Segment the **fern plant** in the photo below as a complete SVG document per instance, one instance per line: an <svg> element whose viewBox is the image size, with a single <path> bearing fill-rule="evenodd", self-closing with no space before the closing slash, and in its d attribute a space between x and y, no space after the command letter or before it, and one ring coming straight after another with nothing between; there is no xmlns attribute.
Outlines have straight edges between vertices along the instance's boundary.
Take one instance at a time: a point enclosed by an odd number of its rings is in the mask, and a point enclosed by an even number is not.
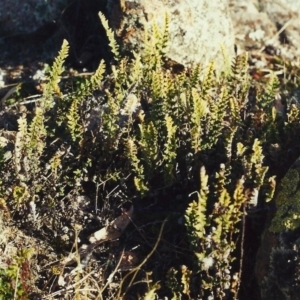
<svg viewBox="0 0 300 300"><path fill-rule="evenodd" d="M178 73L166 68L169 20L167 15L162 31L154 22L151 28L145 28L144 44L140 52L124 57L104 16L100 14L101 21L106 31L116 63L109 69L102 60L92 76L62 79L63 65L68 53L68 44L65 40L43 86L42 100L35 104L32 114L19 116L12 158L1 165L1 195L0 204L28 217L35 230L47 237L47 243L64 245L59 236L43 232L46 228L55 233L62 232L71 223L65 206L86 194L90 197L93 214L99 210L104 213L108 207L127 198L138 202L138 206L155 207L161 203L165 206L162 215L172 218L174 208L184 208L186 236L180 236L180 240L194 253L193 259L183 253L176 252L186 263L180 268L174 265L172 259L168 260L168 270L161 286L166 286L174 299L188 298L192 299L212 297L218 300L230 295L237 300L241 276L240 269L233 266L233 261L237 259L237 237L241 230L247 207L254 206L272 198L276 184L274 168L270 147L278 149L277 156L282 157L299 131L300 115L297 107L292 103L285 116L279 116L273 106L272 101L279 91L277 77L273 74L264 88L254 82L249 75L247 53L234 58L231 69L217 76L212 62L206 67L199 64L190 69L185 69ZM160 294L160 284L150 284L145 297L152 299ZM100 289L102 293L115 293L104 283ZM83 223L95 216L87 213L88 217L76 221ZM196 190L196 197L191 200L185 196ZM155 233L156 219L152 223L150 235ZM173 241L167 233L164 237L173 247ZM133 287L141 282L134 277L131 282ZM106 271L100 265L100 273L105 277ZM123 295L121 288L116 294Z"/></svg>

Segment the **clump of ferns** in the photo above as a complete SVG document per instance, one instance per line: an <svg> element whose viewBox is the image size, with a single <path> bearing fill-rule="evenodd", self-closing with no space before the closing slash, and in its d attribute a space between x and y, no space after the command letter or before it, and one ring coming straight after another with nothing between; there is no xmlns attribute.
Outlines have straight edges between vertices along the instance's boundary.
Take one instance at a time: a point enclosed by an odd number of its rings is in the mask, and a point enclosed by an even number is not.
<svg viewBox="0 0 300 300"><path fill-rule="evenodd" d="M266 191L264 196L267 200L271 199L275 189L274 181L265 178L268 168L263 165L263 159L262 148L259 144L258 140L255 140L252 147L251 151L245 151L247 150L243 145L239 144L237 154L243 167L243 173L239 179L232 181L236 176L231 168L227 172L225 164L221 164L220 171L215 174L215 179L210 179L213 185L209 188L209 176L207 175L204 167L201 168L200 177L200 189L197 193L198 199L191 202L185 213L185 221L191 248L195 255L197 266L193 271L194 274L199 274L201 283L200 291L199 292L200 296L211 296L215 299L222 299L231 292L236 300L239 287L237 283L240 279L240 271L232 270L232 262L237 258L235 252L237 245L237 235L240 231L238 224L243 220L243 216L247 205L257 205L258 196L262 186L268 184L268 194Z"/></svg>
<svg viewBox="0 0 300 300"><path fill-rule="evenodd" d="M168 17L166 17L164 29L160 32L154 23L151 36L145 30L145 47L143 51L133 54L133 59L121 58L113 35L102 13L100 17L107 32L112 50L117 63L108 79L111 84L109 88L104 89L104 99L106 103L102 106L100 114L100 124L97 133L88 133L84 125L85 120L83 112L84 101L96 90L103 86L101 82L106 69L102 61L92 78L83 79L76 89L65 94L60 89L60 81L63 70L63 64L68 52L68 44L64 42L61 50L52 67L48 80L44 86L43 102L36 109L36 113L28 133L26 119L20 119L20 129L17 137L16 166L27 169L29 164L33 169L40 165L40 160L47 141L53 157L47 158L53 175L57 176L59 164L66 155L62 154L63 142L71 144L68 152L74 155L72 166L73 168L77 157L81 160L83 168L93 163L99 171L106 178L118 173L115 157L127 158L133 170L137 189L144 192L148 189L152 178L159 173L163 174L164 184L174 181L179 156L184 157L201 153L201 159L221 144L226 150L227 159L230 160L233 141L241 139L244 119L241 111L245 105L249 85L247 74L246 55L236 58L228 78L216 79L213 63L209 65L201 81L201 66L197 65L189 75L182 73L177 76L162 67L168 42ZM18 153L28 156L24 167ZM271 92L267 89L266 96L260 102L265 103ZM248 141L248 147L256 137L252 136ZM77 169L77 182L82 175ZM197 161L197 155L191 161ZM252 120L258 114L253 114ZM120 154L123 148L125 153Z"/></svg>
<svg viewBox="0 0 300 300"><path fill-rule="evenodd" d="M138 130L128 131L127 155L137 175L136 182L140 179L146 189L145 180L149 182L154 170L161 166L165 169L168 178L174 177L175 164L178 152L185 157L191 151L196 154L215 149L221 141L227 152L227 159L231 157L230 151L234 138L242 141L243 135L247 137L249 146L256 137L265 138L257 135L260 124L256 122L259 109L254 109L252 115L247 106L248 102L248 92L250 83L247 66L247 54L237 57L228 76L220 79L215 77L213 63L208 67L203 80L200 80L200 65L196 66L189 76L182 74L175 76L169 71L162 68L163 52L159 47L152 47L157 41L159 45L166 43L159 43L165 33L161 34L154 27L152 40L146 37L145 50L138 54L134 53L134 59L129 62L122 60L118 68L113 71L115 83L114 98L124 107L128 98L137 98L144 103L142 112L144 115L139 126ZM273 96L273 91L276 87L276 77L258 101L262 111L266 105L270 105L270 100ZM261 120L265 128L271 128L275 120L268 122L271 116L267 115L265 119ZM248 129L255 132L251 136L244 132ZM247 117L249 121L245 122Z"/></svg>

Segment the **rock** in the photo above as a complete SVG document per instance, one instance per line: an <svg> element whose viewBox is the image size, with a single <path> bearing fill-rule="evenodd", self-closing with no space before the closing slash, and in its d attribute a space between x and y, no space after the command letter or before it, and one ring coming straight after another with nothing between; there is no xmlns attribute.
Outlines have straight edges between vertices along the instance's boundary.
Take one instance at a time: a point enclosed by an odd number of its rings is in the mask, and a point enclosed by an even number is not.
<svg viewBox="0 0 300 300"><path fill-rule="evenodd" d="M269 46L278 50L273 53L277 55L279 54L288 59L294 59L300 55L299 43L300 43L300 0L280 0L276 1L262 0L241 1L237 0L229 0L230 13L234 27L237 45L244 50L255 50L262 51Z"/></svg>
<svg viewBox="0 0 300 300"><path fill-rule="evenodd" d="M67 4L69 0L57 0L53 1L37 0L16 0L12 1L8 0L0 0L0 35L1 37L9 35L22 34L27 34L33 32L45 24L53 21L59 19L63 10Z"/></svg>
<svg viewBox="0 0 300 300"><path fill-rule="evenodd" d="M275 198L275 208L270 211L265 231L262 236L261 246L257 254L256 263L256 275L257 281L260 287L261 297L262 300L272 299L276 300L287 299L295 300L299 299L300 291L300 221L300 189L299 185L300 181L300 157L299 157L282 180Z"/></svg>
<svg viewBox="0 0 300 300"><path fill-rule="evenodd" d="M130 1L114 0L108 0L107 7L109 23L112 28L116 33L119 42L127 51L136 50L142 46L143 42L143 34L144 24L149 24L155 19L159 27L163 28L166 12L170 18L170 45L167 53L167 57L177 62L186 66L193 65L200 62L204 65L213 60L216 64L216 69L222 69L224 63L221 46L225 47L230 58L234 53L234 38L233 29L229 13L227 0L205 0L201 1L195 0L184 1L174 0L154 0L150 1L146 0L134 0Z"/></svg>
<svg viewBox="0 0 300 300"><path fill-rule="evenodd" d="M236 42L242 49L246 50L255 49L259 49L269 43L269 40L276 34L277 30L276 26L268 17L266 13L258 10L258 4L256 0L252 1L243 1L229 0L230 13L233 24L235 34Z"/></svg>

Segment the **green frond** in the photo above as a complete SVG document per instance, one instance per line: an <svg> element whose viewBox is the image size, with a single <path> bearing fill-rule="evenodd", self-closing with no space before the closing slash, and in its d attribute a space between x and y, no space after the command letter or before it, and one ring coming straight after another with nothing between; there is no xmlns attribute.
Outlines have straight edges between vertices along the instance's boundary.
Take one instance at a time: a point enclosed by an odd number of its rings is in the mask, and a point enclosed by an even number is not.
<svg viewBox="0 0 300 300"><path fill-rule="evenodd" d="M153 97L157 98L164 97L165 95L164 87L163 84L162 84L164 80L163 73L158 71L153 71L152 74L152 83L151 87L153 95Z"/></svg>
<svg viewBox="0 0 300 300"><path fill-rule="evenodd" d="M192 125L190 130L192 147L195 152L195 153L199 151L202 138L201 135L202 135L202 131L201 122L208 112L209 110L207 101L201 98L200 94L193 87L191 95L192 104L191 107L191 117Z"/></svg>
<svg viewBox="0 0 300 300"><path fill-rule="evenodd" d="M67 125L73 141L74 142L79 138L81 137L83 133L83 129L81 124L80 124L79 105L79 101L77 100L73 100L73 102L72 102L69 110L67 116L66 114L67 121Z"/></svg>
<svg viewBox="0 0 300 300"><path fill-rule="evenodd" d="M165 56L168 50L168 48L170 40L169 30L170 24L170 18L168 14L166 12L165 17L165 19L163 31L160 39L161 41L160 49L163 56Z"/></svg>
<svg viewBox="0 0 300 300"><path fill-rule="evenodd" d="M219 138L222 134L224 127L224 119L228 110L229 106L228 95L228 91L226 87L222 86L217 99L210 102L209 105L210 114L206 117L206 126L207 126L205 139L205 143L204 148L211 148L218 142Z"/></svg>
<svg viewBox="0 0 300 300"><path fill-rule="evenodd" d="M230 114L232 118L233 122L235 125L239 125L241 124L241 120L240 107L238 102L235 97L231 97L227 100L229 100L229 104Z"/></svg>
<svg viewBox="0 0 300 300"><path fill-rule="evenodd" d="M265 87L264 88L262 93L258 95L257 100L258 102L263 108L270 107L270 105L273 105L276 94L278 94L280 83L278 77L272 72L270 75L270 77Z"/></svg>
<svg viewBox="0 0 300 300"><path fill-rule="evenodd" d="M268 202L272 200L273 200L275 194L276 186L276 176L271 176L270 178L269 176L268 183L268 188L265 196L266 200L264 201Z"/></svg>
<svg viewBox="0 0 300 300"><path fill-rule="evenodd" d="M255 139L252 148L253 152L250 159L251 163L255 165L257 164L261 164L264 157L262 153L262 148L258 139Z"/></svg>
<svg viewBox="0 0 300 300"><path fill-rule="evenodd" d="M113 32L109 26L107 20L102 12L99 12L99 16L102 24L106 32L107 36L109 40L109 45L111 48L111 50L114 55L115 60L120 60L119 47L115 39L115 37Z"/></svg>
<svg viewBox="0 0 300 300"><path fill-rule="evenodd" d="M28 139L27 150L28 154L29 152L37 158L41 155L43 151L45 146L45 142L44 140L47 134L44 124L44 113L42 108L38 107L36 107L35 116L32 121L29 127L28 134Z"/></svg>
<svg viewBox="0 0 300 300"><path fill-rule="evenodd" d="M207 114L209 110L207 101L201 98L200 94L198 93L196 89L193 88L191 94L193 107L191 119L193 123L197 126L201 125L200 124L200 120Z"/></svg>
<svg viewBox="0 0 300 300"><path fill-rule="evenodd" d="M154 125L152 121L148 125L144 124L139 124L140 131L141 137L139 142L141 149L143 160L146 164L147 165L147 169L152 175L152 173L155 167L156 168L159 163L158 158L159 160L158 134L157 130Z"/></svg>
<svg viewBox="0 0 300 300"><path fill-rule="evenodd" d="M28 130L27 121L25 116L23 116L18 119L18 131L16 135L15 147L14 156L14 160L16 169L16 173L19 174L22 167L21 165L22 157L23 150L26 145L28 141Z"/></svg>
<svg viewBox="0 0 300 300"><path fill-rule="evenodd" d="M161 33L158 26L157 22L154 19L151 25L152 35L151 35L154 41L154 45L155 44L159 45L162 38Z"/></svg>
<svg viewBox="0 0 300 300"><path fill-rule="evenodd" d="M198 201L192 201L186 210L185 215L185 222L188 232L189 238L190 236L192 246L197 252L199 239L204 239L206 234L205 228L207 225L206 210L209 190L208 183L208 175L207 175L204 167L202 167L200 171L200 186L201 184L200 190L198 194Z"/></svg>
<svg viewBox="0 0 300 300"><path fill-rule="evenodd" d="M136 189L140 192L142 196L148 191L148 188L145 183L144 167L143 166L140 162L140 158L139 160L138 155L137 147L134 140L132 138L128 138L126 142L126 155L132 167L135 174L134 178L134 182Z"/></svg>
<svg viewBox="0 0 300 300"><path fill-rule="evenodd" d="M142 68L141 55L136 53L134 53L134 61L132 62L131 71L132 71L129 75L130 82L133 83L141 79L142 75Z"/></svg>
<svg viewBox="0 0 300 300"><path fill-rule="evenodd" d="M192 88L194 88L199 85L200 78L201 72L201 66L202 66L199 62L192 70L190 77L190 84Z"/></svg>
<svg viewBox="0 0 300 300"><path fill-rule="evenodd" d="M244 77L247 73L248 69L248 53L246 52L235 57L235 58L232 65L231 70L232 77L236 79L240 79Z"/></svg>
<svg viewBox="0 0 300 300"><path fill-rule="evenodd" d="M247 148L240 142L238 142L237 145L237 156L241 157L241 155L242 157Z"/></svg>
<svg viewBox="0 0 300 300"><path fill-rule="evenodd" d="M126 154L132 166L136 169L138 169L139 168L138 163L139 165L139 160L137 156L137 147L134 140L132 138L128 138L127 140L126 147Z"/></svg>
<svg viewBox="0 0 300 300"><path fill-rule="evenodd" d="M44 88L43 96L43 100L41 103L45 110L47 110L53 107L54 103L53 94L57 94L61 97L62 95L60 90L59 83L61 78L61 74L62 74L64 70L63 65L68 55L69 50L69 46L68 41L64 40L60 51L58 55L55 59L54 63L50 71L48 78L47 77L47 82Z"/></svg>
<svg viewBox="0 0 300 300"><path fill-rule="evenodd" d="M99 86L99 85L103 78L103 76L105 72L105 63L102 59L97 69L93 75L91 76L90 80L91 84L90 89L92 91Z"/></svg>
<svg viewBox="0 0 300 300"><path fill-rule="evenodd" d="M165 121L167 132L167 139L164 148L163 158L166 166L165 175L166 181L171 181L173 176L172 177L172 172L174 168L175 164L177 146L176 139L176 133L177 127L174 123L172 119L169 115L165 115Z"/></svg>
<svg viewBox="0 0 300 300"><path fill-rule="evenodd" d="M214 63L212 60L212 63L211 61L206 69L205 75L202 84L202 92L205 97L213 86L214 81L215 83L215 72Z"/></svg>
<svg viewBox="0 0 300 300"><path fill-rule="evenodd" d="M226 150L226 154L228 161L231 161L232 153L233 140L235 135L237 131L237 127L233 127L229 129L227 133L226 133L224 146Z"/></svg>
<svg viewBox="0 0 300 300"><path fill-rule="evenodd" d="M148 190L149 190L148 188L140 178L141 177L134 177L134 183L137 190L138 191L140 192L142 197L143 197Z"/></svg>

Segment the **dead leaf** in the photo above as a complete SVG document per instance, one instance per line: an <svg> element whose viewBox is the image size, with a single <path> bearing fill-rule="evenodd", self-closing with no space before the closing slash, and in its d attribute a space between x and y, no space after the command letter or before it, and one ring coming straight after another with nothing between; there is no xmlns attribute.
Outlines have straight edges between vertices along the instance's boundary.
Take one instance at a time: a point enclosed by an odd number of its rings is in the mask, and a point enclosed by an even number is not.
<svg viewBox="0 0 300 300"><path fill-rule="evenodd" d="M119 238L123 232L130 222L133 214L133 206L132 204L129 210L123 210L122 214L113 221L107 226L103 228L89 236L89 240L90 244L89 245L83 244L79 249L80 261L86 266L93 250L101 243ZM76 253L72 253L62 262L65 266L73 263L77 260L78 254Z"/></svg>
<svg viewBox="0 0 300 300"><path fill-rule="evenodd" d="M106 241L116 239L120 237L122 233L128 225L130 223L133 212L133 204L128 211L123 210L122 215L118 217L106 227L103 228L96 232L92 234L89 238L90 243L95 243L99 244Z"/></svg>

